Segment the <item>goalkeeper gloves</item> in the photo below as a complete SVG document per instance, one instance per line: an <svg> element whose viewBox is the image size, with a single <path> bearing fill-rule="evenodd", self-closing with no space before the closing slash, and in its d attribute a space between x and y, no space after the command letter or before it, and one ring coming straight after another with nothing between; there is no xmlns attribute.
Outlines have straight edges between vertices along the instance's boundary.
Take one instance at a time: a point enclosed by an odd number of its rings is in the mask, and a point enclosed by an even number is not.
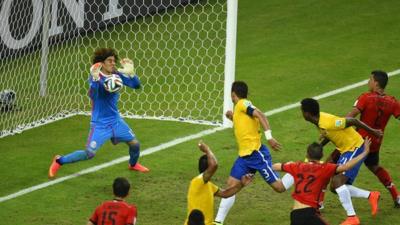
<svg viewBox="0 0 400 225"><path fill-rule="evenodd" d="M90 73L92 76L93 81L99 81L100 79L100 71L102 67L101 63L99 62L94 64L93 64L90 69Z"/></svg>
<svg viewBox="0 0 400 225"><path fill-rule="evenodd" d="M120 61L122 68L118 68L118 70L119 72L125 74L123 75L128 75L130 77L134 77L135 73L134 68L133 61L127 58L125 58Z"/></svg>

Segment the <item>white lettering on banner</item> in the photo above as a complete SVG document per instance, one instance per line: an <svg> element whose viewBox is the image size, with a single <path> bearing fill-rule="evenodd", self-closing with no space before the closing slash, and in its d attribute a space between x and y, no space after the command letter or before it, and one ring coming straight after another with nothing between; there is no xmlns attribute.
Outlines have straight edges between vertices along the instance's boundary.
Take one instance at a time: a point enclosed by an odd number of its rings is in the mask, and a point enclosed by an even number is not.
<svg viewBox="0 0 400 225"><path fill-rule="evenodd" d="M60 1L64 4L69 14L72 18L78 28L83 28L84 24L85 13L84 8L85 3L84 0L79 0L78 2L69 0L62 0ZM58 16L58 8L59 2L60 0L53 0L52 3L52 15L51 24L49 32L49 35L52 36L63 33L63 28L62 26L57 24Z"/></svg>
<svg viewBox="0 0 400 225"><path fill-rule="evenodd" d="M1 22L0 31L0 36L6 46L11 49L18 49L22 48L26 46L33 40L40 28L42 19L41 20L43 7L42 1L38 0L30 0L33 6L33 10L32 19L29 31L27 33L23 38L18 40L13 37L11 33L9 21L10 13L13 0L4 0L0 13Z"/></svg>
<svg viewBox="0 0 400 225"><path fill-rule="evenodd" d="M117 17L121 16L123 14L123 10L120 8L118 8L118 1L120 0L110 0L109 3L108 11L103 15L103 20L108 20Z"/></svg>

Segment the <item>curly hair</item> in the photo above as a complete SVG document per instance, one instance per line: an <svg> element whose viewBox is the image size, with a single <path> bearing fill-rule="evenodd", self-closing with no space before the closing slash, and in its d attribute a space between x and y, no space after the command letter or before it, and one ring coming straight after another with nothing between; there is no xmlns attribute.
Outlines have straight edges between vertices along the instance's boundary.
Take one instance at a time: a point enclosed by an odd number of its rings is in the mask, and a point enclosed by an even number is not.
<svg viewBox="0 0 400 225"><path fill-rule="evenodd" d="M93 64L100 62L104 62L108 57L113 56L114 56L117 61L118 59L118 55L116 51L114 49L110 48L98 48L100 49L96 49L96 51L94 53L93 58L92 60Z"/></svg>

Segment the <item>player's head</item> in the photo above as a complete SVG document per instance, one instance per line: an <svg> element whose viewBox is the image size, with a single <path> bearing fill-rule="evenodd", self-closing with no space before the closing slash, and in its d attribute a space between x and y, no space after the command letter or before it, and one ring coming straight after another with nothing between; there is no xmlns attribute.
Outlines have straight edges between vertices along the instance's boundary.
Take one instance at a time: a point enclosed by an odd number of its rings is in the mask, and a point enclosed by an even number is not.
<svg viewBox="0 0 400 225"><path fill-rule="evenodd" d="M319 108L319 104L317 100L310 98L306 98L301 101L301 109L305 120L309 121L314 117L319 117L320 110Z"/></svg>
<svg viewBox="0 0 400 225"><path fill-rule="evenodd" d="M238 100L243 98L247 98L248 92L248 87L246 83L242 81L235 81L232 85L231 90L231 94L232 100L234 103L238 101Z"/></svg>
<svg viewBox="0 0 400 225"><path fill-rule="evenodd" d="M119 197L124 198L127 196L128 196L130 188L130 184L128 180L127 179L122 177L119 177L115 179L113 183L113 192L116 197Z"/></svg>
<svg viewBox="0 0 400 225"><path fill-rule="evenodd" d="M201 211L197 209L193 209L190 213L188 219L188 225L205 225L205 219L203 214L202 211Z"/></svg>
<svg viewBox="0 0 400 225"><path fill-rule="evenodd" d="M311 144L310 144L307 149L307 158L310 160L315 160L319 161L323 156L323 150L322 145L315 142Z"/></svg>
<svg viewBox="0 0 400 225"><path fill-rule="evenodd" d="M203 173L208 167L208 162L207 155L203 155L199 158L198 167L199 173Z"/></svg>
<svg viewBox="0 0 400 225"><path fill-rule="evenodd" d="M371 76L368 85L369 83L369 87L370 91L374 91L377 89L385 89L386 86L388 82L388 76L386 72L378 70L376 70L371 72Z"/></svg>
<svg viewBox="0 0 400 225"><path fill-rule="evenodd" d="M114 49L110 48L98 48L94 53L92 63L94 64L100 62L102 63L102 72L107 73L105 74L110 74L115 71L116 60L117 61L118 60L118 56L116 51Z"/></svg>

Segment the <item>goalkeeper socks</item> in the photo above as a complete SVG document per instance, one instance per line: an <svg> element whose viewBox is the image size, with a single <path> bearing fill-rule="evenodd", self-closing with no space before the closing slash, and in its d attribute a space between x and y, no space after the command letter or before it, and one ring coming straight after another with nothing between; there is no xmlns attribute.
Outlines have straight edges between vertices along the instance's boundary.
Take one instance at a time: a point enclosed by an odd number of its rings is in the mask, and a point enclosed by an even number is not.
<svg viewBox="0 0 400 225"><path fill-rule="evenodd" d="M129 145L129 156L130 154L129 164L132 166L134 166L137 162L139 158L140 154L140 143L135 143L137 144Z"/></svg>
<svg viewBox="0 0 400 225"><path fill-rule="evenodd" d="M220 204L217 215L215 219L216 222L223 223L226 217L229 212L235 201L235 195L232 196L228 198L222 198Z"/></svg>
<svg viewBox="0 0 400 225"><path fill-rule="evenodd" d="M67 155L63 156L57 160L58 163L62 165L64 164L73 163L79 161L86 160L88 159L88 155L87 155L86 151L82 150L77 150L79 151L76 151Z"/></svg>

